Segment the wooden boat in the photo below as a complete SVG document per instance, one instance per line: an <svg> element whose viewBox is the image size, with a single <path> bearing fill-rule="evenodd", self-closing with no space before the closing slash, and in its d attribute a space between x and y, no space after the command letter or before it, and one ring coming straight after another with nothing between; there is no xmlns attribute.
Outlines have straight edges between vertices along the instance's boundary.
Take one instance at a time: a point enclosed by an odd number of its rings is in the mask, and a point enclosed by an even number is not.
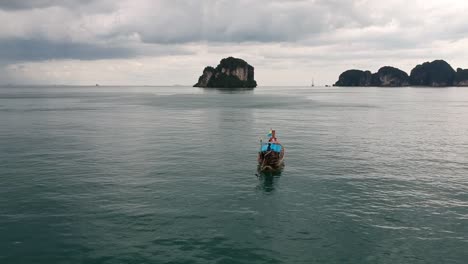
<svg viewBox="0 0 468 264"><path fill-rule="evenodd" d="M258 161L259 171L269 171L280 170L284 165L284 161L285 151L283 146L278 140L275 135L275 130L271 130L269 135L270 137L267 143L261 140L260 145L260 150L258 154Z"/></svg>

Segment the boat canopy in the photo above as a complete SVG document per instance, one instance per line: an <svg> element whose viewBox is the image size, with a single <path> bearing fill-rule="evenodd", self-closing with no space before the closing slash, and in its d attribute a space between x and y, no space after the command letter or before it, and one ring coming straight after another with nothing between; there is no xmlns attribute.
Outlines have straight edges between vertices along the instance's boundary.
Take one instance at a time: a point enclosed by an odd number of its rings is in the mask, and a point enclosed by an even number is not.
<svg viewBox="0 0 468 264"><path fill-rule="evenodd" d="M273 143L269 142L271 143L263 143L261 147L261 152L270 151L270 150L276 152L281 152L282 146L279 144Z"/></svg>

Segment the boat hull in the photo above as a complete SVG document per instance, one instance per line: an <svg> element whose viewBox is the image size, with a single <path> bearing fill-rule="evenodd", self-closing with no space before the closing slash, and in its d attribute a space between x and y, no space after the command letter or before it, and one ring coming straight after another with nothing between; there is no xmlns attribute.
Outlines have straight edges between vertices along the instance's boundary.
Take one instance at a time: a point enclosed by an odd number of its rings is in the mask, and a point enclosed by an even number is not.
<svg viewBox="0 0 468 264"><path fill-rule="evenodd" d="M279 170L283 168L284 166L284 160L285 152L284 147L282 147L280 152L268 151L259 152L258 155L258 162L259 170L262 171L270 171Z"/></svg>

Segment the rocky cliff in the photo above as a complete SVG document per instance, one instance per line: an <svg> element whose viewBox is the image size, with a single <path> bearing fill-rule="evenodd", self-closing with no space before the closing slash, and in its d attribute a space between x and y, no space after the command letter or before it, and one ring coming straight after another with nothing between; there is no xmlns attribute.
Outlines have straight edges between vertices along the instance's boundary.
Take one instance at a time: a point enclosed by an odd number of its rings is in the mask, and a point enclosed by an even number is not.
<svg viewBox="0 0 468 264"><path fill-rule="evenodd" d="M418 86L428 86L437 87L450 86L454 85L455 77L455 72L453 68L446 62L442 60L436 60L432 62L426 62L422 64L416 66L411 72L410 77L410 81L411 85Z"/></svg>
<svg viewBox="0 0 468 264"><path fill-rule="evenodd" d="M459 86L468 86L468 69L464 69L458 68L455 76L455 80L454 85Z"/></svg>
<svg viewBox="0 0 468 264"><path fill-rule="evenodd" d="M447 86L468 86L468 69L462 69L458 68L456 73L454 70L448 63L442 60L437 60L430 62L426 62L417 66L411 70L411 74L409 75L405 72L399 69L393 67L387 66L380 68L377 73L372 74L368 71L354 70L349 70L344 72L339 76L339 80L335 84L335 86L380 86L393 87L410 86L408 85L417 86L444 87Z"/></svg>
<svg viewBox="0 0 468 264"><path fill-rule="evenodd" d="M372 75L370 71L365 71L353 69L354 70L348 70L344 72L339 76L339 80L335 83L335 86L370 86L372 82Z"/></svg>
<svg viewBox="0 0 468 264"><path fill-rule="evenodd" d="M386 66L379 69L378 72L373 74L373 79L372 83L374 86L395 87L404 86L408 86L409 84L409 77L407 73L397 68L392 67L388 66Z"/></svg>
<svg viewBox="0 0 468 264"><path fill-rule="evenodd" d="M253 88L257 86L257 84L254 78L254 67L253 67L243 60L237 58L229 57L221 60L218 66L215 68L209 66L204 69L203 74L199 78L198 82L193 87L203 87L226 88Z"/></svg>
<svg viewBox="0 0 468 264"><path fill-rule="evenodd" d="M344 72L339 76L339 80L335 84L335 86L389 86L387 87L405 86L409 85L408 79L409 79L408 75L403 71L393 67L386 66L381 68L380 68L378 72L373 74L369 71L355 70L349 70Z"/></svg>

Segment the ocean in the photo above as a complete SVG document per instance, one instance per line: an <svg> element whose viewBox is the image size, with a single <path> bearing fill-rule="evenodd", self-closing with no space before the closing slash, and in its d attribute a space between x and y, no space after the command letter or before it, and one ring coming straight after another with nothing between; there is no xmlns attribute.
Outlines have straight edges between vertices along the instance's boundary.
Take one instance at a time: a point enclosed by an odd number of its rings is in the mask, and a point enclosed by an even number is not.
<svg viewBox="0 0 468 264"><path fill-rule="evenodd" d="M101 263L425 263L468 263L468 88L415 88L259 87L253 90L225 90L184 87L84 87L62 86L0 87L0 264ZM256 159L260 137L265 138L270 128L276 129L278 138L285 148L285 167L281 173L258 173Z"/></svg>

